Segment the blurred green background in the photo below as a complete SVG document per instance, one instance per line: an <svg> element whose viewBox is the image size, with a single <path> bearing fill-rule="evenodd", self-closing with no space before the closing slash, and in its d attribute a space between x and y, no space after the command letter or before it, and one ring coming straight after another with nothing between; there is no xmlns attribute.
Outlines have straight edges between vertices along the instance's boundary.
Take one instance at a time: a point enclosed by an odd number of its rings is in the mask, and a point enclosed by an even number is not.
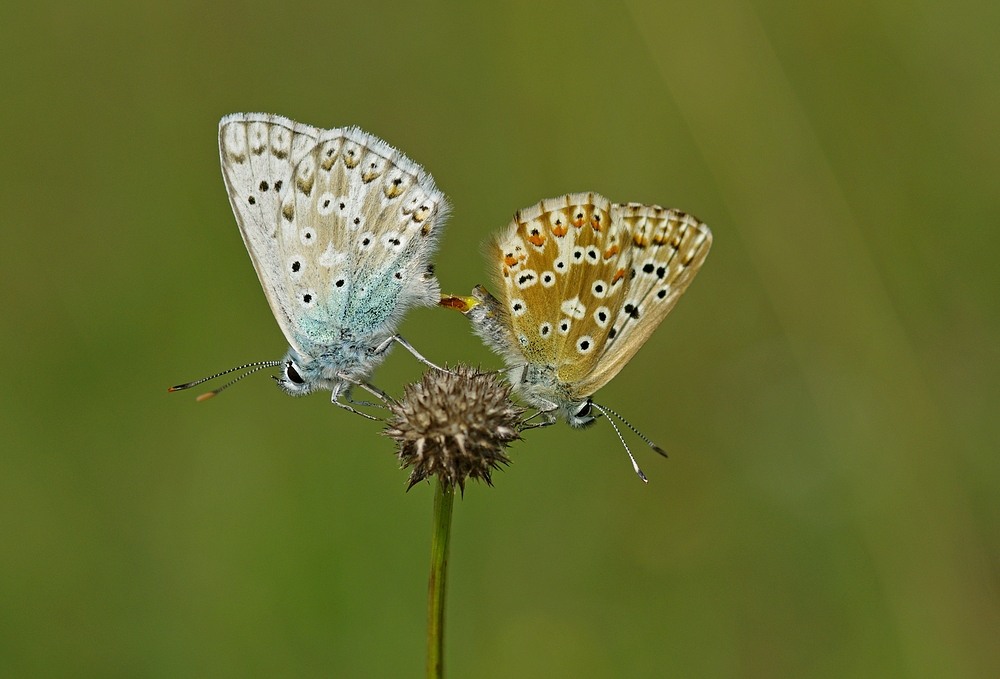
<svg viewBox="0 0 1000 679"><path fill-rule="evenodd" d="M654 202L690 211L712 226L716 243L700 275L659 331L599 397L671 452L664 461L630 437L651 483L643 488L607 423L580 432L561 425L527 435L493 489L474 484L456 506L446 656L453 677L991 677L1000 676L1000 391L1000 124L1000 5L989 2L634 2L618 3L4 3L0 8L0 281L5 381L0 397L0 677L379 677L423 674L431 486L404 493L405 479L377 425L332 408L323 395L291 400L261 374L206 404L165 388L246 361L279 358L285 349L237 231L218 167L217 122L230 111L272 111L322 128L356 124L396 145L429 170L455 206L437 261L443 290L464 293L486 278L479 244L520 208L565 192L594 190L616 201ZM433 360L499 365L451 311L419 308L400 330ZM374 379L393 393L420 374L417 362L397 350Z"/></svg>

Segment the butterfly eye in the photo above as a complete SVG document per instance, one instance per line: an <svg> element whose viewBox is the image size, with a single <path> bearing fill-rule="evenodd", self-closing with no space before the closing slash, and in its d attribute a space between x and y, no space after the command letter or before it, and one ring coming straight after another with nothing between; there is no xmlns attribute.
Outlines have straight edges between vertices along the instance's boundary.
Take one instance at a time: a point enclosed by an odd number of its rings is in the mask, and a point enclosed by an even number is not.
<svg viewBox="0 0 1000 679"><path fill-rule="evenodd" d="M304 384L304 380L301 376L296 370L292 362L288 362L286 365L286 376L288 380L296 384Z"/></svg>
<svg viewBox="0 0 1000 679"><path fill-rule="evenodd" d="M588 400L582 404L580 408L576 411L575 416L578 417L586 417L590 416L592 410L591 406L591 402Z"/></svg>

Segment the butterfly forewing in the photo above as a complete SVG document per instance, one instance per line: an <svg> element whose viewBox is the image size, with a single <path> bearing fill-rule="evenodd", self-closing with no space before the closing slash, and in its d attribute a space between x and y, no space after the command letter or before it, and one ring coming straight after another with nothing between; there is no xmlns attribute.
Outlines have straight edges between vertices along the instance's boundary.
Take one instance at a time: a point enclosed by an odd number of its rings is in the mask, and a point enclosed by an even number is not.
<svg viewBox="0 0 1000 679"><path fill-rule="evenodd" d="M630 237L623 222L613 223L608 200L597 194L582 193L546 200L517 214L508 228L498 239L493 255L500 260L506 308L509 312L514 338L528 362L553 366L560 381L570 383L577 382L593 370L601 355L615 318L624 301L629 282Z"/></svg>
<svg viewBox="0 0 1000 679"><path fill-rule="evenodd" d="M574 387L580 394L592 394L613 378L641 347L672 308L700 268L711 246L712 234L707 226L694 217L673 209L629 203L612 205L612 221L625 224L631 238L631 266L635 274L623 303L614 321L610 336L596 369Z"/></svg>
<svg viewBox="0 0 1000 679"><path fill-rule="evenodd" d="M275 243L280 225L277 218L282 190L289 188L295 160L290 149L295 148L302 156L314 146L321 130L267 114L233 114L220 121L220 154L224 178L241 233L273 313L289 343L302 354L302 347L298 342L290 291L281 274L283 268ZM272 129L279 144L277 153L270 147ZM284 134L290 135L289 152L284 153Z"/></svg>
<svg viewBox="0 0 1000 679"><path fill-rule="evenodd" d="M344 329L361 336L379 329L386 334L393 332L389 318L415 303L432 304L438 299L435 282L429 275L423 277L427 259L438 240L434 224L444 208L444 200L425 171L386 143L353 127L321 131L280 117L260 114L233 114L220 123L220 146L224 173L234 211L272 310L291 346L304 357L340 341Z"/></svg>

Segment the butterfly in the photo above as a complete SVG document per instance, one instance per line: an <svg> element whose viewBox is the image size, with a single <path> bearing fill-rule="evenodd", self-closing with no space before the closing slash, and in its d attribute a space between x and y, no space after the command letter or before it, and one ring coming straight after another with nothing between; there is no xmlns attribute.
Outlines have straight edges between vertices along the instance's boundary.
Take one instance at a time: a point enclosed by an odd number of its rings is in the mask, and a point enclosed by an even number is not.
<svg viewBox="0 0 1000 679"><path fill-rule="evenodd" d="M318 390L331 390L333 404L362 415L339 397L349 399L352 386L385 396L365 381L386 356L393 343L399 343L423 362L433 366L394 331L406 311L413 306L434 306L441 296L429 259L436 247L449 206L428 172L386 142L355 127L322 130L280 116L258 113L234 113L220 120L219 145L224 180L239 228L272 312L290 346L283 360L256 363L233 369L283 367L277 384L294 397ZM170 389L189 388L205 379Z"/></svg>
<svg viewBox="0 0 1000 679"><path fill-rule="evenodd" d="M499 299L478 285L471 297L444 296L440 304L463 311L485 343L505 359L515 391L530 405L549 416L548 425L561 416L573 427L583 427L595 421L593 410L612 413L632 429L616 412L594 403L591 396L613 378L636 353L676 303L705 260L713 238L710 229L698 219L677 210L635 203L613 204L597 193L577 193L546 200L516 213L510 225L487 244L489 266L499 290ZM633 467L644 481L645 477L632 457ZM648 444L662 454L662 450L639 433Z"/></svg>

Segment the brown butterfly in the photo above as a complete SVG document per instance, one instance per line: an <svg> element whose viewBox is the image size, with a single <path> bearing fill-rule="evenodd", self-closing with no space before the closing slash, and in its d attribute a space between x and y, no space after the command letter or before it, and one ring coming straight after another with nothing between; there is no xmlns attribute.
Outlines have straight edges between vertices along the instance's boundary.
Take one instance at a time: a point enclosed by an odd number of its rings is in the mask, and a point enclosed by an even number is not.
<svg viewBox="0 0 1000 679"><path fill-rule="evenodd" d="M487 255L500 292L498 299L478 285L471 297L443 297L441 304L464 312L485 342L505 359L516 391L531 405L549 416L547 425L561 415L571 426L580 427L595 421L591 409L613 414L634 429L613 411L592 401L592 395L612 379L637 352L678 300L704 262L713 239L710 229L698 219L677 210L633 203L613 204L596 193L579 193L546 200L516 213L510 225L490 242ZM663 451L643 436L644 441L663 455ZM633 458L633 466L641 478L646 479Z"/></svg>

